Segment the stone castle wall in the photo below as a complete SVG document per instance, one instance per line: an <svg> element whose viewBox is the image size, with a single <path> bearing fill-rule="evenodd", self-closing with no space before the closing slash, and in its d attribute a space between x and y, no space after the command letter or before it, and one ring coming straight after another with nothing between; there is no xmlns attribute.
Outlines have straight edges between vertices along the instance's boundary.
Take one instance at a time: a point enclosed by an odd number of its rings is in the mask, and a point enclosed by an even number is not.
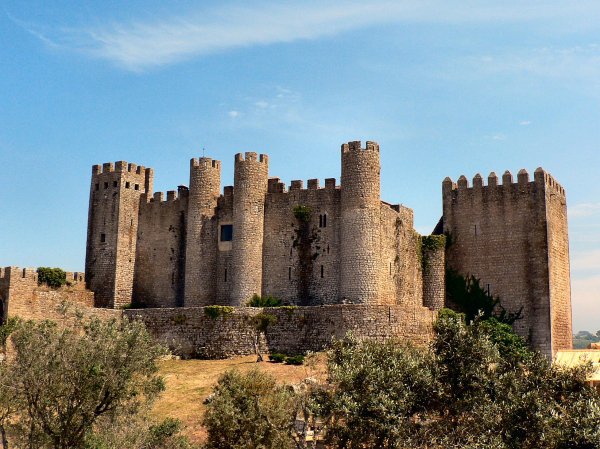
<svg viewBox="0 0 600 449"><path fill-rule="evenodd" d="M68 285L57 289L52 289L42 285L38 285L38 276L36 270L31 268L7 267L0 269L0 308L2 312L0 322L4 322L8 317L17 317L24 319L42 320L46 319L60 322L74 318L76 310L85 316L112 317L119 317L122 312L118 310L94 308L94 293L85 289L85 281L82 273L66 272Z"/></svg>
<svg viewBox="0 0 600 449"><path fill-rule="evenodd" d="M156 192L152 198L148 199L145 195L141 197L136 250L136 260L132 304L137 305L143 305L147 307L176 307L184 305L186 230L186 222L189 196L187 188L181 186L178 192L172 191L167 192L166 198L162 192Z"/></svg>
<svg viewBox="0 0 600 449"><path fill-rule="evenodd" d="M254 340L256 333L253 318L261 312L276 316L275 322L269 325L261 341L261 348L264 352L293 354L324 350L334 338L343 338L348 331L358 338L367 338L381 341L394 338L420 346L427 345L433 336L432 324L438 313L423 307L372 305L331 305L327 306L288 308L237 308L232 312L212 318L205 313L204 308L189 308L128 310L124 312L127 317L143 321L151 333L160 341L168 345L173 351L185 357L221 358L254 353Z"/></svg>
<svg viewBox="0 0 600 449"><path fill-rule="evenodd" d="M516 321L513 328L542 352L549 354L571 345L564 338L554 346L552 334L553 321L562 323L570 336L570 293L565 285L569 286L568 265L568 249L565 218L555 224L556 218L566 214L565 205L559 201L548 210L548 189L554 181L543 170L537 169L532 183L524 170L520 171L516 184L509 172L504 173L501 186L495 174L491 173L486 186L479 174L474 178L472 188L463 175L455 185L448 177L443 183L444 230L452 241L447 254L448 266L464 274L470 274L480 279L483 287L495 296L499 296L504 307L513 312L523 307L523 319ZM549 271L549 246L553 241L556 248L554 254L556 264L553 280ZM553 319L551 304L555 302L563 307ZM554 285L563 285L559 292L553 292Z"/></svg>

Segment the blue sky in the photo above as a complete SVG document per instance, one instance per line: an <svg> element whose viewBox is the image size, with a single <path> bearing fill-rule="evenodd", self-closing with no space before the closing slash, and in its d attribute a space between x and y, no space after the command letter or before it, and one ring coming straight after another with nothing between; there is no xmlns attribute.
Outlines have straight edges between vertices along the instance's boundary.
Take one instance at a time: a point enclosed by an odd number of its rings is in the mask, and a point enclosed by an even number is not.
<svg viewBox="0 0 600 449"><path fill-rule="evenodd" d="M441 215L441 181L445 176L476 175L545 167L566 188L569 206L574 329L600 329L600 152L600 4L596 1L389 1L217 2L167 1L1 1L0 19L0 265L35 266L46 265L83 270L89 182L92 164L123 159L155 168L155 190L168 190L188 181L189 159L203 154L223 161L223 185L232 184L233 157L235 152L256 151L270 154L270 174L284 180L339 177L339 145L350 140L376 140L382 148L382 195L386 201L403 203L414 209L417 230L429 234Z"/></svg>

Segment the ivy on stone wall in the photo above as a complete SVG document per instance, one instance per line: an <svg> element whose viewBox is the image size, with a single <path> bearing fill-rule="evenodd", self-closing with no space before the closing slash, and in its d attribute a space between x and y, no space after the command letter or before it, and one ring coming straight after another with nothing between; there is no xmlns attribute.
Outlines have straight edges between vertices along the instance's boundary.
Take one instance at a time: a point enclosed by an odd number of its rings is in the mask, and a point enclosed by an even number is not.
<svg viewBox="0 0 600 449"><path fill-rule="evenodd" d="M423 273L427 273L429 266L429 261L427 255L431 252L436 251L442 249L446 247L446 235L427 235L425 236L421 236L420 242L420 259L423 271Z"/></svg>
<svg viewBox="0 0 600 449"><path fill-rule="evenodd" d="M312 214L312 210L309 206L301 205L296 205L293 209L294 217L299 221L304 223L308 223L310 220Z"/></svg>

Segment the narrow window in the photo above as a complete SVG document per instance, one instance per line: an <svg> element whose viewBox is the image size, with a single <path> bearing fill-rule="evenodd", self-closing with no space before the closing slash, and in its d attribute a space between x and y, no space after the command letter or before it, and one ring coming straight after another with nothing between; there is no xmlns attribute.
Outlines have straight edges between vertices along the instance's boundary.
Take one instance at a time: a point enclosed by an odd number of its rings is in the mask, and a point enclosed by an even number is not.
<svg viewBox="0 0 600 449"><path fill-rule="evenodd" d="M291 280L292 270L292 269L290 266L288 269L288 279Z"/></svg>
<svg viewBox="0 0 600 449"><path fill-rule="evenodd" d="M389 266L389 273L391 277L392 274L392 264L390 261Z"/></svg>
<svg viewBox="0 0 600 449"><path fill-rule="evenodd" d="M132 227L133 225L133 218L131 218L130 226Z"/></svg>
<svg viewBox="0 0 600 449"><path fill-rule="evenodd" d="M323 226L323 215L319 215L319 227L322 228Z"/></svg>
<svg viewBox="0 0 600 449"><path fill-rule="evenodd" d="M116 188L118 184L117 181L113 181L113 187Z"/></svg>
<svg viewBox="0 0 600 449"><path fill-rule="evenodd" d="M323 226L321 227L325 227L323 228L327 227L327 214L324 214L323 217Z"/></svg>
<svg viewBox="0 0 600 449"><path fill-rule="evenodd" d="M135 190L139 190L139 184L135 184L134 187Z"/></svg>
<svg viewBox="0 0 600 449"><path fill-rule="evenodd" d="M293 255L293 247L291 247L290 250L290 257L294 256Z"/></svg>
<svg viewBox="0 0 600 449"><path fill-rule="evenodd" d="M95 186L95 190L98 191L99 189L99 183L96 183Z"/></svg>
<svg viewBox="0 0 600 449"><path fill-rule="evenodd" d="M128 180L125 185L125 186L128 190L130 187L130 183Z"/></svg>
<svg viewBox="0 0 600 449"><path fill-rule="evenodd" d="M474 234L477 235L477 225L474 225Z"/></svg>
<svg viewBox="0 0 600 449"><path fill-rule="evenodd" d="M232 241L233 230L233 226L230 224L226 225L221 225L220 240L221 242Z"/></svg>
<svg viewBox="0 0 600 449"><path fill-rule="evenodd" d="M227 268L225 268L224 273L224 282L227 282Z"/></svg>
<svg viewBox="0 0 600 449"><path fill-rule="evenodd" d="M101 233L100 239L101 243L107 242L106 241L106 235L105 233Z"/></svg>
<svg viewBox="0 0 600 449"><path fill-rule="evenodd" d="M108 189L108 182L104 182L104 189Z"/></svg>
<svg viewBox="0 0 600 449"><path fill-rule="evenodd" d="M172 272L171 280L171 284L174 285L175 283L175 274L176 273Z"/></svg>
<svg viewBox="0 0 600 449"><path fill-rule="evenodd" d="M330 247L328 244L327 249L327 254L331 253L330 252Z"/></svg>
<svg viewBox="0 0 600 449"><path fill-rule="evenodd" d="M321 278L324 278L324 267L325 266L321 265Z"/></svg>

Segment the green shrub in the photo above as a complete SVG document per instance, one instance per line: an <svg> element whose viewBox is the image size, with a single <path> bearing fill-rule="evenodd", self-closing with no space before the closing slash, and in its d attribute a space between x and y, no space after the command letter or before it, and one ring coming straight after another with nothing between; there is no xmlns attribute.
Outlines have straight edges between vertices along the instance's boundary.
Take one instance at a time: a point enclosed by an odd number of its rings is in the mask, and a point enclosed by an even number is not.
<svg viewBox="0 0 600 449"><path fill-rule="evenodd" d="M254 318L254 323L255 329L259 332L266 332L268 326L277 322L277 317L274 315L266 313L259 313Z"/></svg>
<svg viewBox="0 0 600 449"><path fill-rule="evenodd" d="M205 315L213 319L220 317L218 316L223 316L228 315L234 312L235 308L231 306L212 305L204 307L204 311Z"/></svg>
<svg viewBox="0 0 600 449"><path fill-rule="evenodd" d="M286 358L285 354L278 353L274 353L269 355L269 361L275 363L281 363L285 362Z"/></svg>
<svg viewBox="0 0 600 449"><path fill-rule="evenodd" d="M246 304L250 307L277 307L281 306L282 302L280 299L276 298L271 295L264 296L260 296L256 294L254 294L250 301Z"/></svg>
<svg viewBox="0 0 600 449"><path fill-rule="evenodd" d="M59 268L41 267L37 268L38 278L38 284L40 285L44 284L52 288L58 288L64 286L66 283L66 275L65 271Z"/></svg>
<svg viewBox="0 0 600 449"><path fill-rule="evenodd" d="M302 355L296 355L294 356L290 356L285 358L285 363L289 365L302 365L304 362L304 356Z"/></svg>

